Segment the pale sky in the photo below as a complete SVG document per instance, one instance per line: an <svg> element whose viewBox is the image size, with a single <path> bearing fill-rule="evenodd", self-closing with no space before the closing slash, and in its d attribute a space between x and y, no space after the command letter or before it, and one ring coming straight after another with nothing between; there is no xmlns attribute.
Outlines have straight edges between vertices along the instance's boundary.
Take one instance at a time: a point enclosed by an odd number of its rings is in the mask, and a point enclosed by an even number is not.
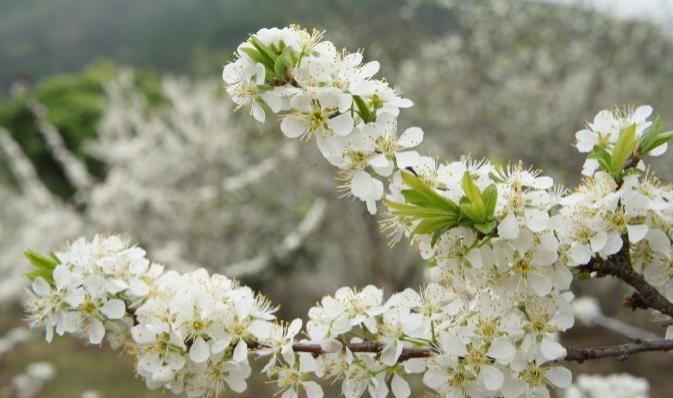
<svg viewBox="0 0 673 398"><path fill-rule="evenodd" d="M645 19L662 25L666 24L666 28L671 29L670 23L673 19L673 0L541 0L550 2L563 3L584 4L591 5L600 10L614 14L624 18L632 18Z"/></svg>

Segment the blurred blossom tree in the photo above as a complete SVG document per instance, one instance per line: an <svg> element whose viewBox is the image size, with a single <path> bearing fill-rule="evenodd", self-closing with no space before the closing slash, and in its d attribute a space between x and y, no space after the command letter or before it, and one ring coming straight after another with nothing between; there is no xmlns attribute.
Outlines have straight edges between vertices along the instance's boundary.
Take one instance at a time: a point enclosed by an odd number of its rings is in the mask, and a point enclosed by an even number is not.
<svg viewBox="0 0 673 398"><path fill-rule="evenodd" d="M240 261L249 266L228 270L239 276L258 274L272 261L282 261L284 256L280 236L291 233L304 216L308 217L304 230L295 232L294 238L302 240L318 226L324 212L323 199L315 201L308 192L318 188L319 180L311 176L296 182L290 195L278 195L292 178L280 165L296 158L296 149L246 132L232 123L231 106L213 81L193 81L169 78L163 79L161 90L167 104L157 108L151 107L133 83L133 72L126 70L106 86L109 99L98 132L98 141L90 149L107 167L106 180L95 186L87 198L87 217L107 231L136 231L139 242L146 242L160 259L178 259L179 266L188 268L193 264L203 264L212 269L227 269L231 262ZM289 250L296 250L299 245L287 244ZM268 250L267 257L254 259Z"/></svg>
<svg viewBox="0 0 673 398"><path fill-rule="evenodd" d="M6 128L35 167L37 174L50 191L68 200L78 190L72 184L49 145L43 134L35 106L43 108L44 117L58 132L65 147L84 163L89 171L96 177L101 177L103 172L103 164L84 150L85 142L95 140L97 125L101 117L105 103L104 83L117 75L117 66L107 62L99 62L76 74L57 75L33 85L28 80L18 80L14 85L11 97L0 99L0 125ZM137 71L135 84L142 92L148 102L155 105L161 102L158 78L155 74L144 71Z"/></svg>
<svg viewBox="0 0 673 398"><path fill-rule="evenodd" d="M323 177L328 169L309 156L298 160L296 143L283 142L279 137L245 131L245 122L234 123L230 102L215 82L167 77L138 85L148 74L127 69L116 69L107 82L100 81L94 125L79 122L74 130L88 137L94 129L96 140L84 139L72 150L59 126L69 126L52 121L52 111L38 94L18 98L30 120L30 125L13 125L26 134L37 134L36 141L60 171L63 182L72 192L64 199L47 188L38 174L40 167L51 168L48 164L31 161L9 131L2 129L2 153L14 183L2 185L0 192L4 197L0 266L7 276L1 283L3 301L16 299L24 286L23 277L27 264L21 259L23 247L51 250L59 242L93 231L127 232L159 259L169 261L181 270L196 268L195 264L241 278L254 285L269 286L269 294L281 296L289 312L298 311L301 303L342 282L355 283L373 277L385 282L385 275L373 274L388 257L397 256L401 266L389 272L390 282L400 284L412 275L418 275L417 262L408 250L398 249L396 254L385 254L379 249L371 257L359 258L350 254L385 245L370 221L362 222L360 211L339 200L327 211L325 203L333 201L335 194L332 184ZM295 278L306 279L327 274L323 282L288 296L284 289ZM105 166L94 171L83 162L89 157ZM344 234L351 234L340 248L328 244ZM66 96L79 97L79 89L65 90ZM324 218L342 220L325 228ZM337 270L330 266L336 263L348 265ZM282 283L274 276L284 274Z"/></svg>
<svg viewBox="0 0 673 398"><path fill-rule="evenodd" d="M500 158L519 158L539 165L564 178L574 175L575 170L568 169L569 159L578 162L580 158L560 149L569 147L571 140L565 132L579 120L589 120L591 109L602 109L616 103L633 103L648 102L660 109L670 109L673 105L673 63L666 61L673 58L673 41L656 26L643 21L618 19L589 8L512 0L437 0L437 4L448 12L449 30L442 38L427 41L419 46L418 51L402 61L396 78L418 105L409 115L413 122L424 122L431 142L455 154L470 152L476 155Z"/></svg>

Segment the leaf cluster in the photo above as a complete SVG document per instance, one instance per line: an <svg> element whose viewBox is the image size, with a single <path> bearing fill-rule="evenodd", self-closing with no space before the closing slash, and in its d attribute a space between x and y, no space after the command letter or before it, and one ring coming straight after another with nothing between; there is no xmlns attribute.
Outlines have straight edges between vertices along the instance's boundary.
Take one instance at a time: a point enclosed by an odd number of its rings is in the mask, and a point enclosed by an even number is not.
<svg viewBox="0 0 673 398"><path fill-rule="evenodd" d="M673 138L673 131L662 132L660 119L659 116L641 137L637 137L636 124L633 124L621 130L620 135L612 151L609 151L605 145L596 145L587 158L597 160L601 168L619 181L627 174L631 172L638 160L652 152L655 149L665 144Z"/></svg>
<svg viewBox="0 0 673 398"><path fill-rule="evenodd" d="M443 196L417 176L410 172L403 170L402 175L403 182L410 188L401 191L406 203L400 203L388 200L386 204L393 214L409 222L419 221L411 234L428 234L432 236L432 244L434 245L441 235L450 229L459 226L471 227L483 234L489 234L494 230L497 224L494 218L494 214L497 201L497 189L494 183L482 191L478 188L468 171L462 177L462 187L464 195L457 203Z"/></svg>
<svg viewBox="0 0 673 398"><path fill-rule="evenodd" d="M246 54L255 62L263 65L265 69L265 82L272 85L284 84L293 80L292 74L294 69L299 63L304 54L288 46L282 41L277 45L266 45L253 35L248 41L251 47L242 47L241 50Z"/></svg>
<svg viewBox="0 0 673 398"><path fill-rule="evenodd" d="M41 277L51 284L54 285L53 271L56 266L60 264L60 260L53 254L48 255L44 255L32 250L27 250L23 253L28 260L35 268L34 270L27 273L26 276L32 281L39 277Z"/></svg>

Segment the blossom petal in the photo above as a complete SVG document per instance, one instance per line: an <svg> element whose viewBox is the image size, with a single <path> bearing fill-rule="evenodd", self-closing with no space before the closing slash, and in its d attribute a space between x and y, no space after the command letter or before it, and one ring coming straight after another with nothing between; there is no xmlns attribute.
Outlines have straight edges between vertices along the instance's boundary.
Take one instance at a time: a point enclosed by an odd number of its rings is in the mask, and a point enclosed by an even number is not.
<svg viewBox="0 0 673 398"><path fill-rule="evenodd" d="M465 343L457 336L449 333L444 333L440 338L440 344L443 352L451 355L460 356L464 356L468 354Z"/></svg>
<svg viewBox="0 0 673 398"><path fill-rule="evenodd" d="M647 105L643 105L636 108L631 117L631 120L635 123L639 123L643 122L652 114L653 110L652 106Z"/></svg>
<svg viewBox="0 0 673 398"><path fill-rule="evenodd" d="M307 398L322 398L324 395L322 388L319 384L313 381L306 381L301 383L306 393Z"/></svg>
<svg viewBox="0 0 673 398"><path fill-rule="evenodd" d="M487 354L491 357L495 359L499 362L505 364L511 362L514 358L516 354L516 350L510 340L506 338L497 338L493 340L491 345Z"/></svg>
<svg viewBox="0 0 673 398"><path fill-rule="evenodd" d="M93 319L89 326L88 335L90 344L100 344L105 334L105 330L104 326L101 321L97 319Z"/></svg>
<svg viewBox="0 0 673 398"><path fill-rule="evenodd" d="M544 337L541 343L540 349L544 357L548 360L553 360L561 358L565 356L568 351L556 341L548 337Z"/></svg>
<svg viewBox="0 0 673 398"><path fill-rule="evenodd" d="M195 363L202 363L208 360L210 354L210 350L208 345L203 338L199 335L194 341L190 349L189 354L190 359Z"/></svg>
<svg viewBox="0 0 673 398"><path fill-rule="evenodd" d="M667 150L668 144L669 143L664 143L652 149L648 154L649 155L655 157L663 155Z"/></svg>
<svg viewBox="0 0 673 398"><path fill-rule="evenodd" d="M606 232L602 231L601 231L592 236L590 240L591 248L594 252L598 252L602 250L605 246L607 244L608 236Z"/></svg>
<svg viewBox="0 0 673 398"><path fill-rule="evenodd" d="M579 152L586 153L592 151L597 142L597 134L590 130L586 129L577 132L575 135L577 142L576 146Z"/></svg>
<svg viewBox="0 0 673 398"><path fill-rule="evenodd" d="M511 240L516 239L519 234L519 226L518 221L516 217L512 212L499 223L498 228L498 235L504 239Z"/></svg>
<svg viewBox="0 0 673 398"><path fill-rule="evenodd" d="M555 368L548 369L545 374L546 379L556 386L560 388L565 388L569 387L572 381L572 376L571 372L567 369L563 367L553 367Z"/></svg>
<svg viewBox="0 0 673 398"><path fill-rule="evenodd" d="M630 243L633 244L637 243L646 237L648 230L649 229L647 225L627 225L628 238Z"/></svg>
<svg viewBox="0 0 673 398"><path fill-rule="evenodd" d="M233 360L237 362L242 362L247 360L248 350L247 343L241 338L237 344L234 350L233 355Z"/></svg>
<svg viewBox="0 0 673 398"><path fill-rule="evenodd" d="M411 148L416 146L422 143L423 139L424 133L422 129L418 127L412 127L405 130L401 135L398 140L399 145L404 148Z"/></svg>
<svg viewBox="0 0 673 398"><path fill-rule="evenodd" d="M267 339L271 334L272 329L273 325L271 322L260 320L255 320L248 326L248 330L252 335L261 340Z"/></svg>
<svg viewBox="0 0 673 398"><path fill-rule="evenodd" d="M124 301L117 299L111 299L100 309L103 314L109 319L122 319L126 311L126 307Z"/></svg>
<svg viewBox="0 0 673 398"><path fill-rule="evenodd" d="M260 106L257 102L253 102L251 107L251 111L252 115L258 122L263 123L265 122L265 112L262 106Z"/></svg>
<svg viewBox="0 0 673 398"><path fill-rule="evenodd" d="M296 138L306 133L308 129L309 125L308 121L304 117L291 115L284 118L281 122L280 127L285 136L289 138Z"/></svg>
<svg viewBox="0 0 673 398"><path fill-rule="evenodd" d="M573 243L569 251L569 255L576 263L581 265L586 264L591 260L592 253L588 246L581 244L577 243Z"/></svg>
<svg viewBox="0 0 673 398"><path fill-rule="evenodd" d="M45 296L49 294L51 289L49 285L44 278L40 277L36 277L32 284L32 289L34 293L38 296Z"/></svg>
<svg viewBox="0 0 673 398"><path fill-rule="evenodd" d="M528 285L535 294L540 297L545 296L551 292L553 285L552 276L543 274L536 272L530 272L527 277Z"/></svg>
<svg viewBox="0 0 673 398"><path fill-rule="evenodd" d="M410 387L407 381L402 377L398 374L396 372L392 379L391 383L391 387L393 394L395 398L406 398L410 396L411 392Z"/></svg>
<svg viewBox="0 0 673 398"><path fill-rule="evenodd" d="M345 136L349 134L353 131L354 123L353 119L349 113L344 113L332 118L327 120L327 124L334 133L340 136Z"/></svg>
<svg viewBox="0 0 673 398"><path fill-rule="evenodd" d="M480 372L479 377L481 378L482 382L486 388L490 391L495 391L499 389L503 385L504 379L504 375L500 370L493 366L483 365Z"/></svg>
<svg viewBox="0 0 673 398"><path fill-rule="evenodd" d="M310 95L301 93L292 97L290 101L290 106L294 109L304 113L312 113L313 109L312 99Z"/></svg>
<svg viewBox="0 0 673 398"><path fill-rule="evenodd" d="M276 93L272 91L267 91L260 95L264 101L271 110L272 112L277 113L280 111L282 104L282 100L280 96Z"/></svg>

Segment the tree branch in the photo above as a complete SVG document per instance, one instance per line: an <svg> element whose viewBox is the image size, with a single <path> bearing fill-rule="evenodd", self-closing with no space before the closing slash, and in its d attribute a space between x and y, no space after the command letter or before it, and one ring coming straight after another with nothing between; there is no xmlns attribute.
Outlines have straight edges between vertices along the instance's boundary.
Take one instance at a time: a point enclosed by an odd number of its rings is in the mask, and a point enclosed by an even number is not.
<svg viewBox="0 0 673 398"><path fill-rule="evenodd" d="M427 358L438 353L434 349L428 348L404 348L397 362L402 362L414 358ZM368 353L380 353L385 347L383 343L369 342L365 342L361 343L352 343L347 345L347 346L351 352ZM326 353L323 349L320 344L296 343L292 345L295 352L306 352L318 355Z"/></svg>
<svg viewBox="0 0 673 398"><path fill-rule="evenodd" d="M610 358L615 358L619 360L624 360L635 354L646 352L650 352L659 351L664 352L673 350L673 340L640 341L636 339L634 342L619 345L599 347L581 348L568 348L566 356L562 359L552 362L558 364L565 362L573 362L582 363L587 360ZM402 362L414 358L427 358L437 354L437 351L431 348L405 348L397 361ZM382 343L368 342L362 343L354 343L348 344L349 350L353 352L368 353L380 353L384 347ZM320 355L326 353L319 344L301 343L296 343L292 345L295 352L306 352L316 355Z"/></svg>
<svg viewBox="0 0 673 398"><path fill-rule="evenodd" d="M583 349L571 348L567 348L567 356L561 361L582 363L587 360L610 358L615 358L621 361L626 359L635 354L644 352L659 351L665 352L673 350L673 340L658 340L654 341L637 341L619 345L599 347L581 348Z"/></svg>
<svg viewBox="0 0 673 398"><path fill-rule="evenodd" d="M619 252L604 259L595 258L588 264L584 268L588 270L597 272L598 276L610 275L618 278L625 282L634 288L638 294L638 308L649 307L673 318L673 304L668 300L654 287L645 281L644 277L633 269L629 253L629 243L627 238L623 237L623 244L622 248Z"/></svg>

